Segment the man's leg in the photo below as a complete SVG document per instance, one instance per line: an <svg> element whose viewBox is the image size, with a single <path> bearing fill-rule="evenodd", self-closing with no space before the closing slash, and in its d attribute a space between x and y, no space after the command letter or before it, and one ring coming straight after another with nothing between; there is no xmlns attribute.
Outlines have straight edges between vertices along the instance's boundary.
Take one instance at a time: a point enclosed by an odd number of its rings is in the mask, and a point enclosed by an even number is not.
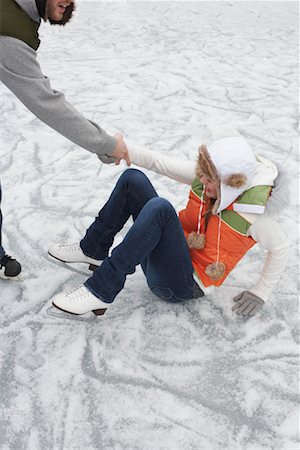
<svg viewBox="0 0 300 450"><path fill-rule="evenodd" d="M2 245L2 220L1 203L2 197L1 182L0 184L0 260L1 260L5 253L3 248Z"/></svg>
<svg viewBox="0 0 300 450"><path fill-rule="evenodd" d="M134 223L121 244L114 249L110 257L106 258L101 265L85 283L86 288L97 297L105 302L111 303L123 287L128 274L134 273L136 265L141 264L146 275L149 286L155 294L165 299L176 301L186 300L204 295L201 290L195 291L196 287L193 278L193 268L184 234L176 212L173 207L167 200L157 197L149 200L144 206L136 218Z"/></svg>
<svg viewBox="0 0 300 450"><path fill-rule="evenodd" d="M17 278L21 271L21 267L20 263L11 257L5 254L5 252L2 246L2 222L1 203L2 197L1 182L0 185L0 278L5 279L19 279Z"/></svg>

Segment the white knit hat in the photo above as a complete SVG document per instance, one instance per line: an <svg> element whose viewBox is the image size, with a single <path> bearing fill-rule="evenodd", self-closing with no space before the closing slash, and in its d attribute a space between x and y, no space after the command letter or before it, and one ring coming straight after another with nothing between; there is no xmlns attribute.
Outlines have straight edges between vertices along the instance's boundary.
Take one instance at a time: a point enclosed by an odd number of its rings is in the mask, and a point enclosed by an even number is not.
<svg viewBox="0 0 300 450"><path fill-rule="evenodd" d="M255 156L246 140L242 137L231 137L221 139L216 141L208 147L202 145L199 150L199 157L197 169L197 174L200 178L203 173L210 176L214 180L219 182L219 188L218 197L211 213L216 214L228 207L235 199L249 187L255 174L257 162Z"/></svg>

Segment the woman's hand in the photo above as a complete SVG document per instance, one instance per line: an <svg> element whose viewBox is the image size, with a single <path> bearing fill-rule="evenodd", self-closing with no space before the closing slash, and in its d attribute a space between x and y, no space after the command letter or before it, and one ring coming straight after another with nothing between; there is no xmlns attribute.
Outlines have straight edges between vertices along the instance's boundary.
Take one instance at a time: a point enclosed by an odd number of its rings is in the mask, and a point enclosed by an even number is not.
<svg viewBox="0 0 300 450"><path fill-rule="evenodd" d="M249 291L244 291L234 297L233 299L235 303L231 311L235 311L238 315L249 316L254 316L264 304L264 300Z"/></svg>

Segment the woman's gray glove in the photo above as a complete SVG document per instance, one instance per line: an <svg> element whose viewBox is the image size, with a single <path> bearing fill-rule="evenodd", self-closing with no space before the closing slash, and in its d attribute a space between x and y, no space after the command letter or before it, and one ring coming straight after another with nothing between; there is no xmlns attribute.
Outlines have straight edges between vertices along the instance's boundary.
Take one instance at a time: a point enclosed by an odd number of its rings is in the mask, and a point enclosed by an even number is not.
<svg viewBox="0 0 300 450"><path fill-rule="evenodd" d="M254 316L258 311L264 304L264 300L249 291L244 291L236 296L232 299L237 303L233 306L232 311L236 311L237 315L250 316Z"/></svg>

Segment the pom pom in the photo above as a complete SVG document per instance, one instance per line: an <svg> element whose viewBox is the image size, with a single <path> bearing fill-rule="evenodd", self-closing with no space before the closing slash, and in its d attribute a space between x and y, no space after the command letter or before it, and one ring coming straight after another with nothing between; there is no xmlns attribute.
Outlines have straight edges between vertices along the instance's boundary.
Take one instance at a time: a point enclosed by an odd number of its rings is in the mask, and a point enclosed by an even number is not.
<svg viewBox="0 0 300 450"><path fill-rule="evenodd" d="M223 277L225 273L225 264L222 262L215 262L208 265L205 270L206 275L207 275L213 280L217 280Z"/></svg>
<svg viewBox="0 0 300 450"><path fill-rule="evenodd" d="M237 174L233 174L227 177L223 180L224 184L228 185L228 186L236 188L240 188L246 185L247 181L247 179L245 175L241 173L235 173Z"/></svg>
<svg viewBox="0 0 300 450"><path fill-rule="evenodd" d="M205 244L205 236L204 234L200 234L193 231L193 232L190 233L187 238L187 243L189 248L193 248L199 250L204 248Z"/></svg>

